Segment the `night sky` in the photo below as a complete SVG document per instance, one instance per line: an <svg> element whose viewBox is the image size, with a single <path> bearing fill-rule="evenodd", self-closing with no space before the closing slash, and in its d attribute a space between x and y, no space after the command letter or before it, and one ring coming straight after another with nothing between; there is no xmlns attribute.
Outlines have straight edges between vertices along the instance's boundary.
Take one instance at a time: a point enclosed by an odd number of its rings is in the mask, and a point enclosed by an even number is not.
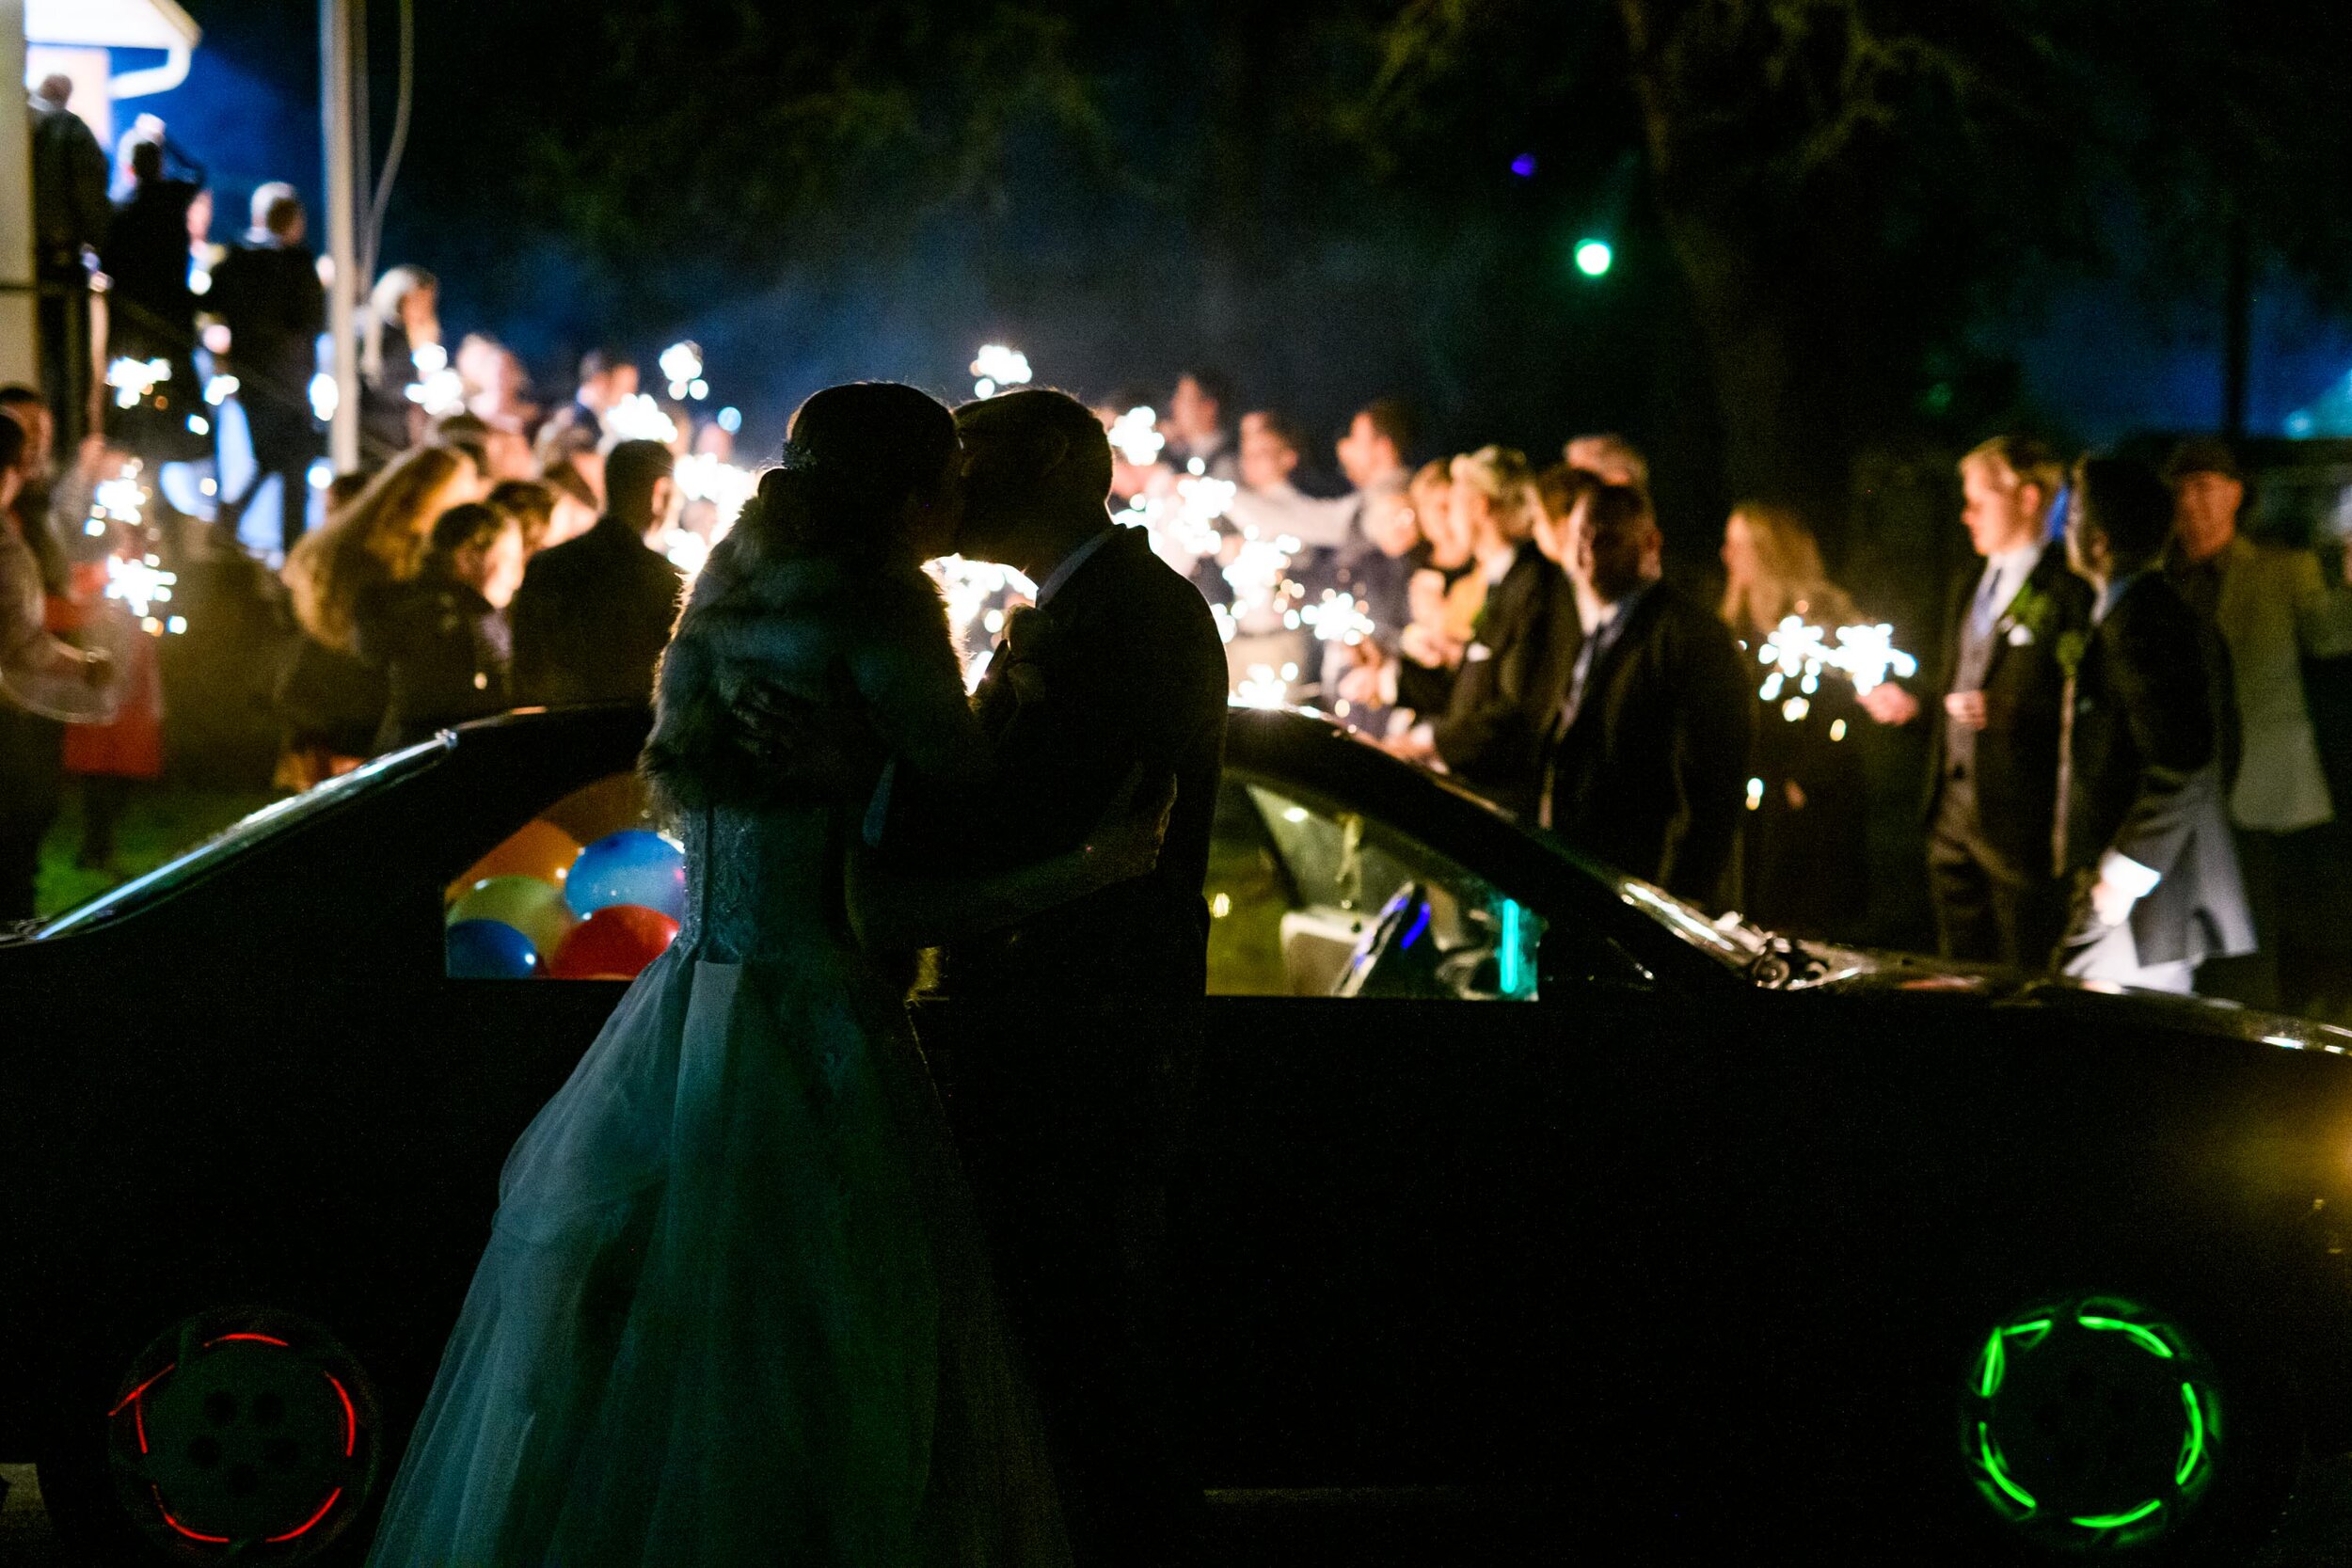
<svg viewBox="0 0 2352 1568"><path fill-rule="evenodd" d="M680 2L629 8L646 25L675 20L673 43L630 83L615 64L635 43L583 8L524 0L491 8L421 0L415 129L392 199L380 262L418 261L442 277L445 326L493 331L523 353L552 397L578 351L608 339L646 357L678 336L705 344L716 400L742 405L750 451L771 446L793 402L820 384L858 376L902 377L950 394L969 389L963 363L984 340L1021 346L1041 378L1097 398L1126 390L1155 393L1193 360L1226 368L1250 405L1276 405L1329 433L1366 397L1403 391L1423 410L1436 448L1502 438L1542 456L1575 428L1622 427L1661 454L1661 501L1669 519L1720 503L1708 456L1716 439L1702 360L1640 182L1633 119L1606 79L1606 45L1593 27L1594 70L1568 96L1515 81L1423 144L1410 169L1383 175L1301 153L1279 107L1236 125L1203 105L1215 86L1319 67L1316 58L1232 59L1219 53L1214 6L1172 6L1144 16L1086 11L1069 44L1109 106L1097 146L1017 109L986 172L946 193L920 153L876 165L847 158L836 186L799 199L790 222L729 223L728 186L755 177L759 141L734 143L735 168L679 156L679 221L645 217L644 175L616 177L603 207L578 198L605 177L614 125L653 124L641 151L657 171L677 144L701 142L693 114L709 94L712 135L724 136L757 96L687 73L707 21L729 8ZM2148 247L2122 235L2122 275L2042 271L1971 324L1965 351L1987 365L2011 364L2012 410L2080 441L2217 424L2221 412L2221 280L2137 276ZM187 0L207 33L183 87L142 102L211 172L219 199L215 238L232 237L253 184L276 177L319 191L316 5L305 0ZM2256 292L2249 428L2274 434L2352 368L2352 328L2270 268ZM374 138L380 153L393 117L396 7L380 0L371 16ZM957 69L950 44L916 37L908 69L917 98ZM1617 265L1597 282L1576 275L1568 254L1588 231L1613 242ZM1248 245L1207 244L1246 182Z"/></svg>

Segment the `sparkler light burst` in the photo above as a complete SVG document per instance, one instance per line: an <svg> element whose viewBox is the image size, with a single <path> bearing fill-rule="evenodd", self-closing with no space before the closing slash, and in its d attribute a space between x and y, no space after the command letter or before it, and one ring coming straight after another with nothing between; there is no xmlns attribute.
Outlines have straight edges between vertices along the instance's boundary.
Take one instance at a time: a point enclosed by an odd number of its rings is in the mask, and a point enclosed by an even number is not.
<svg viewBox="0 0 2352 1568"><path fill-rule="evenodd" d="M1289 684L1297 677L1297 665L1286 662L1279 671L1266 664L1252 664L1232 690L1231 700L1240 706L1271 709L1287 705Z"/></svg>
<svg viewBox="0 0 2352 1568"><path fill-rule="evenodd" d="M1375 632L1376 626L1364 602L1345 594L1327 589L1317 604L1305 607L1295 612L1302 623L1312 629L1318 641L1336 641L1351 646L1358 645Z"/></svg>
<svg viewBox="0 0 2352 1568"><path fill-rule="evenodd" d="M1893 676L1909 677L1918 670L1916 658L1892 645L1893 628L1887 624L1842 626L1830 630L1809 625L1797 615L1785 617L1758 649L1758 662L1769 671L1757 691L1761 701L1783 703L1783 717L1791 723L1805 717L1823 673L1835 673L1851 682L1858 694L1866 694ZM1796 689L1784 699L1792 684Z"/></svg>
<svg viewBox="0 0 2352 1568"><path fill-rule="evenodd" d="M1119 416L1111 424L1107 433L1110 444L1125 462L1140 467L1155 463L1166 446L1165 438L1157 428L1157 414L1149 406L1136 406Z"/></svg>
<svg viewBox="0 0 2352 1568"><path fill-rule="evenodd" d="M626 396L604 415L604 423L609 440L646 439L668 444L676 439L676 425L649 394L634 393Z"/></svg>
<svg viewBox="0 0 2352 1568"><path fill-rule="evenodd" d="M115 389L115 402L119 408L131 409L152 392L155 387L172 377L171 366L167 359L159 357L144 361L129 357L118 357L108 365L106 383Z"/></svg>
<svg viewBox="0 0 2352 1568"><path fill-rule="evenodd" d="M1025 355L1004 344L984 344L977 352L969 368L976 380L976 395L981 398L993 397L1000 390L1028 383L1031 378L1031 368Z"/></svg>

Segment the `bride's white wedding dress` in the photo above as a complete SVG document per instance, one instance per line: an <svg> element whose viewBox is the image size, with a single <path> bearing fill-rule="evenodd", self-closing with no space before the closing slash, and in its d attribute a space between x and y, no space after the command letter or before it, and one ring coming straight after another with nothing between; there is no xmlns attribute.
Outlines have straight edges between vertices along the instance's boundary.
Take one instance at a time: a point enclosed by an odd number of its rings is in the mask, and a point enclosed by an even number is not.
<svg viewBox="0 0 2352 1568"><path fill-rule="evenodd" d="M1058 1563L1068 1560L1042 1442L1010 1359L968 1196L894 981L848 937L841 911L841 849L854 809L811 805L695 810L684 823L691 909L676 942L635 983L569 1080L529 1127L505 1165L494 1229L387 1506L370 1562L388 1565L848 1565ZM707 645L814 697L852 685L885 738L935 754L968 716L935 604L909 624L906 582L862 582L827 562L771 565L764 616Z"/></svg>

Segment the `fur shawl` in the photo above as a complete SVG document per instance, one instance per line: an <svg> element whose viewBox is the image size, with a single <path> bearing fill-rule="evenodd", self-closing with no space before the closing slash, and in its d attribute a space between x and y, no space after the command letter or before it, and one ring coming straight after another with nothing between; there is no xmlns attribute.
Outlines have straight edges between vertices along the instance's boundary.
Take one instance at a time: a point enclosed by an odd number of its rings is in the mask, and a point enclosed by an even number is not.
<svg viewBox="0 0 2352 1568"><path fill-rule="evenodd" d="M963 700L960 667L938 589L918 568L869 568L830 556L762 549L739 528L718 546L694 584L657 673L655 723L640 763L660 801L672 813L719 806L755 807L810 802L804 789L740 747L731 708L747 683L761 681L813 705L818 722L870 725L897 751L946 748L918 762L945 760L974 728Z"/></svg>

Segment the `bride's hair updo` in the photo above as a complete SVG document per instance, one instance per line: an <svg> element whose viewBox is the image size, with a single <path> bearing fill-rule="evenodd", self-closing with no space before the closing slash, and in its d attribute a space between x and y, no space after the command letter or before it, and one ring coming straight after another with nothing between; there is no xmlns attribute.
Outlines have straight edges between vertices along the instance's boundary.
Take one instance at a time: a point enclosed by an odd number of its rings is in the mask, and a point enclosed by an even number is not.
<svg viewBox="0 0 2352 1568"><path fill-rule="evenodd" d="M954 417L945 405L914 387L885 382L860 382L827 388L809 397L794 414L779 467L767 470L733 531L759 556L777 551L876 558L903 553L904 502L935 487L959 445Z"/></svg>

